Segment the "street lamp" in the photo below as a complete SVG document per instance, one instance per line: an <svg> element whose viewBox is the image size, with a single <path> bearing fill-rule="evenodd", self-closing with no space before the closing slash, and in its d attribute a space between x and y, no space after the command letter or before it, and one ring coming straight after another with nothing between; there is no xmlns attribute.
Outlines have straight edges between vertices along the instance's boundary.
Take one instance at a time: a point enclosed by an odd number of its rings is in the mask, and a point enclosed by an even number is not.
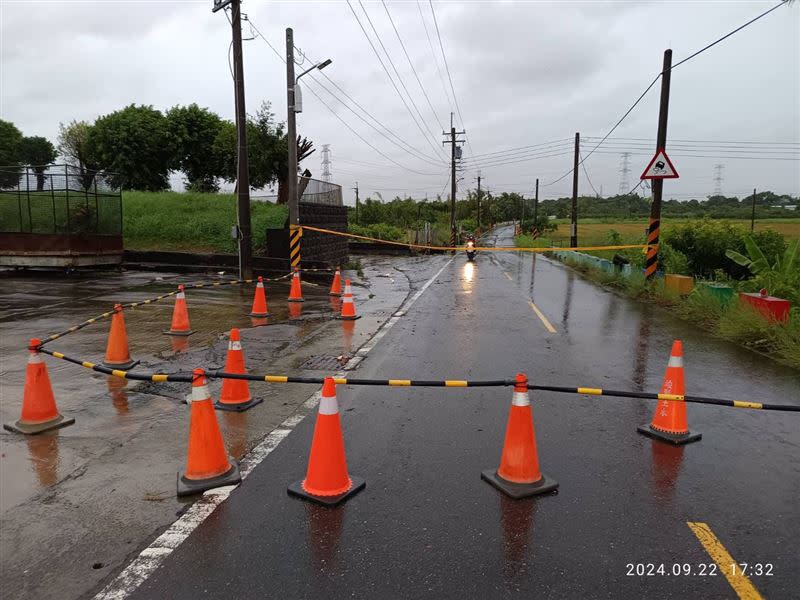
<svg viewBox="0 0 800 600"><path fill-rule="evenodd" d="M299 79L314 69L322 70L323 69L332 63L332 59L328 59L324 61L316 64L306 70L296 77L294 89L294 113L298 113L302 112L302 91L299 85Z"/></svg>

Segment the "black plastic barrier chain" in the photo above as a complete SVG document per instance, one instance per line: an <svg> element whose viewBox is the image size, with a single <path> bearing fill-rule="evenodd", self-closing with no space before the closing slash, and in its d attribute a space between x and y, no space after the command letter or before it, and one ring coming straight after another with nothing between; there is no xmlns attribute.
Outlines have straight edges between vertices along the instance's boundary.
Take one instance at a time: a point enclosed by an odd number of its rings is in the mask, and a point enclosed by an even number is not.
<svg viewBox="0 0 800 600"><path fill-rule="evenodd" d="M631 398L665 400L753 409L800 412L800 405L784 405L731 400L685 395L686 396L645 392L633 392L584 387L564 387L529 384L527 389L562 393L596 395ZM515 379L480 380L425 380L391 379L334 378L335 383L341 385L383 386L398 387L509 387L515 385ZM192 373L165 374L161 373L142 373L113 369L87 361L66 356L62 353L38 347L38 351L97 372L132 380L160 382L192 382ZM323 384L325 377L311 377L243 374L230 373L220 370L212 370L205 373L206 377L274 383Z"/></svg>
<svg viewBox="0 0 800 600"><path fill-rule="evenodd" d="M58 333L43 337L42 346L66 335L72 333L98 321L109 317L113 315L115 311L111 310L98 315ZM202 282L191 284L184 284L184 289L196 289L208 287L220 287L226 285L230 285L247 284L257 282L257 279L238 279L233 280L206 282ZM166 298L172 297L178 293L178 289L146 300L121 304L123 309L129 308L133 308L158 302ZM292 272L276 278L261 278L265 282L274 282L284 280L292 276Z"/></svg>

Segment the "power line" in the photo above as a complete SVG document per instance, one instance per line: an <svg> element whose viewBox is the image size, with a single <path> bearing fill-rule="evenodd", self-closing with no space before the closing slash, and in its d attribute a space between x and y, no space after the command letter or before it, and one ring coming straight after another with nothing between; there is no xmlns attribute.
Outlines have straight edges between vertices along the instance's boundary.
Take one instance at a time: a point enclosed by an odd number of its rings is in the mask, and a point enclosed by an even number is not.
<svg viewBox="0 0 800 600"><path fill-rule="evenodd" d="M441 151L438 146L434 145L412 111L398 87L381 57L349 0L347 0L347 4L379 62L384 70L398 96L401 100L415 124L422 134L427 143L434 149L434 154L438 156ZM371 26L372 25L362 3L361 7ZM372 26L373 31L381 44L382 45L380 38L375 30L374 26Z"/></svg>
<svg viewBox="0 0 800 600"><path fill-rule="evenodd" d="M692 54L688 57L671 66L671 70L673 70L682 64L692 59L719 43L738 32L775 10L787 2L787 0L782 0L780 3L744 24Z"/></svg>
<svg viewBox="0 0 800 600"><path fill-rule="evenodd" d="M449 107L452 107L452 103L448 94L447 90L441 70L432 42L422 10L419 0L416 0L416 2L422 23L426 34L433 59L437 69L438 77L444 93L446 102Z"/></svg>
<svg viewBox="0 0 800 600"><path fill-rule="evenodd" d="M630 107L609 131L586 156L581 162L581 163L594 153L617 128L639 103L661 77L661 73L659 73ZM549 183L544 184L545 187L550 186L562 180L573 172L574 168L571 168L560 177Z"/></svg>
<svg viewBox="0 0 800 600"><path fill-rule="evenodd" d="M425 88L422 83L418 74L412 62L397 28L387 6L385 0L381 1L391 24L394 30L409 64L420 88L438 124L442 130L444 130L444 126L441 121L433 106Z"/></svg>
<svg viewBox="0 0 800 600"><path fill-rule="evenodd" d="M488 156L478 159L474 158L466 159L467 166L478 167L488 162L507 159L513 159L548 151L567 149L572 147L573 142L569 141L564 141L548 146L542 145L542 147L525 150L509 151L502 153L498 153L494 156Z"/></svg>
<svg viewBox="0 0 800 600"><path fill-rule="evenodd" d="M707 50L727 38L748 26L776 9L787 2L787 0L782 0L779 4L715 41L672 66L670 70L674 70L677 67ZM601 145L622 122L655 84L664 73L659 73L642 94L623 116L590 152L581 162L581 164ZM552 182L544 185L547 186L552 185L573 172L574 167Z"/></svg>
<svg viewBox="0 0 800 600"><path fill-rule="evenodd" d="M434 8L431 0L429 2L438 39L451 90L457 113L458 113L462 129L466 129L464 120L460 108L454 88L451 74L444 49L442 40ZM470 150L470 154L474 154L468 137L464 134Z"/></svg>
<svg viewBox="0 0 800 600"><path fill-rule="evenodd" d="M365 139L345 121L317 94L311 86L309 86L309 91L352 133L368 146L381 156L392 163L403 169L416 174L424 175L428 175L431 173L424 173L403 165L385 154ZM253 25L251 20L251 25L258 34L260 38L268 45L281 61L285 63L286 59L275 48L263 34ZM322 85L318 81L314 80L318 85Z"/></svg>
<svg viewBox="0 0 800 600"><path fill-rule="evenodd" d="M590 186L594 192L596 196L600 196L599 195L592 182L590 178L584 162L581 155L581 159L580 163L583 168L584 173L587 180ZM579 157L580 155L580 150L579 152Z"/></svg>
<svg viewBox="0 0 800 600"><path fill-rule="evenodd" d="M545 158L568 155L573 151L568 149L553 153L548 153L536 155L532 155L512 160L501 159L495 162L488 162L473 166L483 168L488 168L516 164L523 162Z"/></svg>

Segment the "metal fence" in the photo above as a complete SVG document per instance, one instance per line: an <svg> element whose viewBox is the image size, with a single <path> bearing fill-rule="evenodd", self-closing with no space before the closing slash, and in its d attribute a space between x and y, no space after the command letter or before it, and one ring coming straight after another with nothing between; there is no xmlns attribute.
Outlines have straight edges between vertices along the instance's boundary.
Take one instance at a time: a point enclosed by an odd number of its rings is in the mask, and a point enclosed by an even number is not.
<svg viewBox="0 0 800 600"><path fill-rule="evenodd" d="M339 185L315 179L298 176L298 189L302 189L305 183L305 189L300 197L300 202L315 204L321 204L333 206L343 206L342 189ZM279 195L251 195L251 200L254 201L277 203Z"/></svg>
<svg viewBox="0 0 800 600"><path fill-rule="evenodd" d="M300 177L298 185L301 190L303 185L307 181L305 189L300 198L300 202L304 202L316 204L322 204L334 206L343 206L342 190L341 186L328 182L320 180Z"/></svg>
<svg viewBox="0 0 800 600"><path fill-rule="evenodd" d="M0 232L15 233L122 235L122 206L121 191L110 184L110 174L102 171L90 171L67 165L49 165L40 167L20 166L0 166Z"/></svg>

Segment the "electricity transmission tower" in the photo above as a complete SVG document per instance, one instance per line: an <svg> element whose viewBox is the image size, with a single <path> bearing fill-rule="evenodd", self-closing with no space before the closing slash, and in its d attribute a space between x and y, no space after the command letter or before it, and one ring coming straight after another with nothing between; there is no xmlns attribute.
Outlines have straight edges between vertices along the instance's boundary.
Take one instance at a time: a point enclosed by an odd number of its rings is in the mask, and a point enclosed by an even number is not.
<svg viewBox="0 0 800 600"><path fill-rule="evenodd" d="M630 188L629 178L630 168L630 160L631 152L623 152L621 156L620 166L618 171L620 175L620 180L618 192L619 195L626 194Z"/></svg>
<svg viewBox="0 0 800 600"><path fill-rule="evenodd" d="M323 144L322 147L321 158L322 156L322 172L321 177L323 181L327 182L331 182L332 176L330 170L330 144Z"/></svg>
<svg viewBox="0 0 800 600"><path fill-rule="evenodd" d="M722 194L722 189L724 178L724 174L725 164L715 164L714 167L714 176L713 180L715 184L714 191L714 195L718 196Z"/></svg>

